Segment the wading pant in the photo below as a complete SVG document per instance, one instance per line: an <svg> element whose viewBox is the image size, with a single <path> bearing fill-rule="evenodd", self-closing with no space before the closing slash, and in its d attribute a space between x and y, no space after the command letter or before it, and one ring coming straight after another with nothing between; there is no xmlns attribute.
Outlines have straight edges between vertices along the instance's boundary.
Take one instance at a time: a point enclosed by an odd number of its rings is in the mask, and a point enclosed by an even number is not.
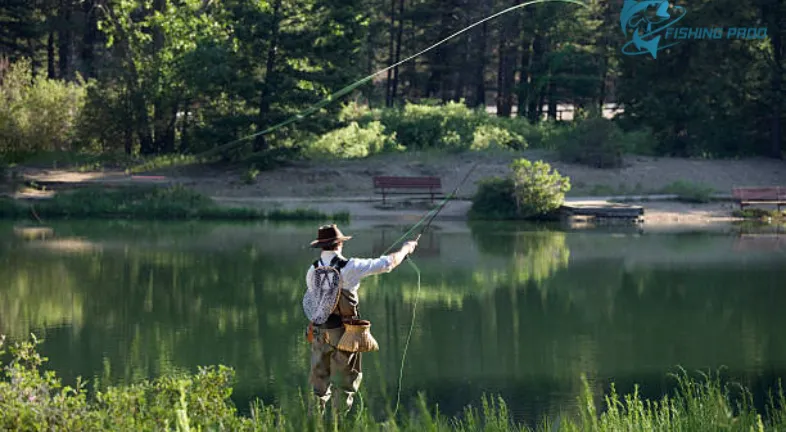
<svg viewBox="0 0 786 432"><path fill-rule="evenodd" d="M326 405L331 396L331 376L335 377L337 386L343 393L343 397L333 403L335 407L337 402L339 412L346 413L351 409L354 395L358 390L362 379L361 364L361 353L353 353L339 350L335 348L344 332L344 327L333 329L321 329L315 328L311 351L311 368L309 380L317 400L314 402L318 405L320 413L324 413Z"/></svg>

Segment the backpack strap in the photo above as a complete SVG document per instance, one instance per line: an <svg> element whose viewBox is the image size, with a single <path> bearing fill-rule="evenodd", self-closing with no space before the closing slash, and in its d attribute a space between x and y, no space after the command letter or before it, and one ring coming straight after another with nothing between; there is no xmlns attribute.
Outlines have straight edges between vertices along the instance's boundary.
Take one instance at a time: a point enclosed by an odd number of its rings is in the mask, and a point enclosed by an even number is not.
<svg viewBox="0 0 786 432"><path fill-rule="evenodd" d="M347 264L348 260L341 259L337 254L331 261L330 265L335 267L339 269L340 270L344 268Z"/></svg>
<svg viewBox="0 0 786 432"><path fill-rule="evenodd" d="M342 269L348 264L349 260L342 259L341 260L337 254L331 261L329 265L336 268L340 271ZM322 260L318 259L313 262L313 266L315 269L319 267L321 261Z"/></svg>

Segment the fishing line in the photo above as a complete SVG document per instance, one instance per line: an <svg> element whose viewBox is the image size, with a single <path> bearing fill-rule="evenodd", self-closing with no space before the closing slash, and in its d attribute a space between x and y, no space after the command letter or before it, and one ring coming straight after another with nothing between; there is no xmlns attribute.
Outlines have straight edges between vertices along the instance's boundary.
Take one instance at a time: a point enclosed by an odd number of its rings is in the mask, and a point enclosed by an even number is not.
<svg viewBox="0 0 786 432"><path fill-rule="evenodd" d="M397 385L397 391L396 402L392 417L395 417L399 409L403 378L404 368L408 349L415 324L418 301L420 296L421 288L421 273L418 267L408 254L406 260L413 269L417 277L417 288L413 303L412 316L410 326L404 346ZM470 169L452 192L446 196L440 204L426 214L416 223L392 244L382 255L386 255L397 244L406 238L422 224L428 220L425 226L422 228L415 241L418 241L422 235L445 206L450 199L455 198L458 191L478 165L477 161Z"/></svg>
<svg viewBox="0 0 786 432"><path fill-rule="evenodd" d="M260 131L195 155L195 158L207 158L225 150L230 149L243 142L256 137L268 134L283 127L303 119L349 93L358 87L368 82L377 76L403 64L449 41L475 27L500 16L524 7L542 3L554 2L571 3L585 7L589 6L580 0L534 0L518 4L503 10L472 24L426 48L400 61L363 78L339 90L299 113L281 122ZM144 163L130 169L136 169L144 167Z"/></svg>

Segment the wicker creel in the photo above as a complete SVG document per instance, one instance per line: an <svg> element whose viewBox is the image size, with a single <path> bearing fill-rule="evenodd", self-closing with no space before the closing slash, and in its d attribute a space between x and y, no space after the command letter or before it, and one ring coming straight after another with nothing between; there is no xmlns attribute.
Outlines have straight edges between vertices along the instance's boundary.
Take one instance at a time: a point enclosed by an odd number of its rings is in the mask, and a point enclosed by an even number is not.
<svg viewBox="0 0 786 432"><path fill-rule="evenodd" d="M345 331L338 344L337 348L343 351L352 352L367 352L378 351L379 347L377 342L371 334L370 330L371 324L368 320L351 320L344 322L344 327Z"/></svg>

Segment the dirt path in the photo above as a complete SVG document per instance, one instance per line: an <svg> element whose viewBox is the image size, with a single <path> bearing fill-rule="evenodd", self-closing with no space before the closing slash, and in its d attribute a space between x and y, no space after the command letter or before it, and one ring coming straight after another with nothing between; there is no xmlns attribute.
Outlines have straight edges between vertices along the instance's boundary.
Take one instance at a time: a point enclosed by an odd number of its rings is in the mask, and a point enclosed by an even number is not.
<svg viewBox="0 0 786 432"><path fill-rule="evenodd" d="M286 167L260 173L253 185L242 182L243 169L218 169L207 167L191 167L153 171L142 176L129 176L121 172L97 172L83 173L49 170L24 170L23 174L33 180L82 183L129 184L182 184L215 198L222 205L264 208L311 208L326 212L349 211L354 218L409 218L421 215L428 209L422 205L391 209L380 206L379 195L373 194L372 177L380 175L411 176L439 176L442 180L443 190L450 191L463 177L474 163L477 167L459 193L459 197L468 198L475 193L477 182L483 178L506 175L510 161L517 157L547 161L562 174L571 177L572 189L568 197L660 193L665 186L677 181L708 185L720 194L729 194L734 186L786 186L786 162L757 158L738 160L698 160L674 158L628 157L624 169L603 170L557 161L551 153L539 150L521 152L475 152L471 153L419 152L375 156L362 160L318 161L298 162ZM729 203L700 205L693 205L674 202L650 201L636 204L645 207L645 224L703 224L729 220L733 205ZM467 201L457 201L447 206L440 218L446 219L464 218L469 207Z"/></svg>
<svg viewBox="0 0 786 432"><path fill-rule="evenodd" d="M607 195L631 193L658 193L666 186L676 181L706 184L721 193L730 193L732 187L786 185L786 163L777 160L758 158L738 160L697 160L677 158L627 157L625 168L604 170L556 161L550 152L538 150L519 152L474 152L456 153L434 152L415 152L391 155L380 155L361 160L318 161L298 162L290 166L260 173L254 184L245 184L241 179L245 170L239 169L221 170L205 167L160 170L146 174L166 176L166 180L142 179L137 182L172 182L183 183L211 196L238 197L339 197L374 196L372 177L380 175L407 176L439 176L445 190L451 190L474 164L478 165L460 195L468 197L474 193L477 181L483 178L504 175L508 172L508 164L516 157L547 161L562 174L570 177L572 185L570 195ZM25 170L24 174L33 179L55 181L128 182L132 178L120 172L84 173L50 170Z"/></svg>

